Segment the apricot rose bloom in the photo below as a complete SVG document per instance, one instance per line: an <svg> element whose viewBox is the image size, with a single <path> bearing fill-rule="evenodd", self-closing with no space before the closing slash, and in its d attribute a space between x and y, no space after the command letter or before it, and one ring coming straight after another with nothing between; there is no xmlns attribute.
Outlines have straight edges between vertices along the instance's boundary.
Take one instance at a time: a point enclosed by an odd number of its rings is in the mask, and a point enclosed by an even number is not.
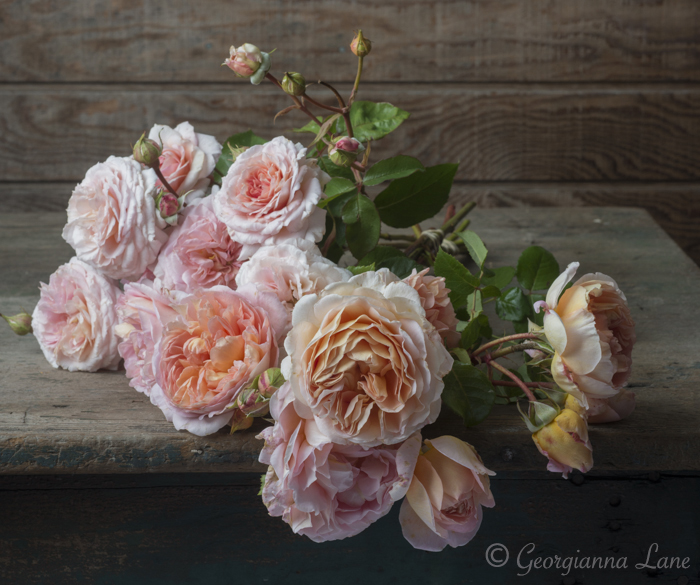
<svg viewBox="0 0 700 585"><path fill-rule="evenodd" d="M216 432L231 421L238 394L249 382L269 368L276 367L279 353L275 325L286 320L286 312L274 295L258 293L253 300L224 286L216 286L206 290L201 289L190 295L185 295L173 305L177 317L162 316L163 332L154 349L153 364L156 383L151 390L151 401L158 406L178 430L185 429L196 435L203 436Z"/></svg>
<svg viewBox="0 0 700 585"><path fill-rule="evenodd" d="M51 276L48 284L41 283L40 299L33 313L32 320L33 332L48 362L55 368L59 367L72 371L85 371L92 372L102 369L116 370L121 359L117 349L118 339L113 330L117 320L115 307L120 291L111 280L105 277L90 266L74 257L68 263L61 266Z"/></svg>
<svg viewBox="0 0 700 585"><path fill-rule="evenodd" d="M273 396L270 402L271 413L275 420L275 425L264 430L259 437L266 441L259 460L269 466L262 491L263 500L271 516L281 516L291 527L294 532L306 535L315 542L343 539L357 534L388 513L393 503L403 497L410 483L421 442L420 433L416 433L401 444L365 449L358 445L339 445L332 442L322 433L313 419L305 420L298 415L294 407L294 397L290 384L286 383Z"/></svg>
<svg viewBox="0 0 700 585"><path fill-rule="evenodd" d="M462 336L457 330L458 319L448 295L450 291L445 287L445 278L427 275L429 269L427 268L419 273L414 268L411 274L403 280L417 291L421 299L421 303L426 312L426 316L429 322L434 326L449 348L457 347Z"/></svg>
<svg viewBox="0 0 700 585"><path fill-rule="evenodd" d="M253 146L238 156L223 180L221 188L215 196L214 207L218 218L226 225L233 240L243 244L242 258L247 259L261 246L289 242L299 238L315 243L322 239L325 228L326 211L316 206L323 196L323 187L330 177L317 166L315 159L306 159L306 149L283 137L278 137L265 144Z"/></svg>
<svg viewBox="0 0 700 585"><path fill-rule="evenodd" d="M74 189L68 204L68 221L63 231L63 237L74 249L78 258L107 276L116 279L137 280L142 276L147 267L155 261L161 247L168 238L163 229L167 226L155 208L156 176L152 169L142 169L142 165L131 158L122 158L111 156L103 163L98 163L89 169L83 181Z"/></svg>
<svg viewBox="0 0 700 585"><path fill-rule="evenodd" d="M242 246L231 239L225 226L217 218L213 210L213 201L211 196L197 201L185 209L181 223L172 232L167 243L160 252L157 263L153 271L156 277L160 279L163 287L192 293L198 288L207 288L217 285L224 285L236 289L236 276L243 263L240 258Z"/></svg>
<svg viewBox="0 0 700 585"><path fill-rule="evenodd" d="M566 285L573 277L580 264L573 262L552 284L546 296L544 321L544 331L555 352L552 362L552 375L558 386L575 397L585 408L588 403L587 398L603 399L616 395L627 382L631 371L631 354L635 339L635 327L624 295L612 278L599 273L583 275L572 287L562 293Z"/></svg>
<svg viewBox="0 0 700 585"><path fill-rule="evenodd" d="M197 133L189 122L183 122L174 128L164 125L154 125L150 131L148 138L154 141L162 146L162 152L159 158L161 172L170 186L181 196L189 193L185 201L190 202L198 198L203 197L210 184L209 176L213 173L217 161L222 151L222 147L213 136ZM160 189L165 189L159 179L157 184Z"/></svg>
<svg viewBox="0 0 700 585"><path fill-rule="evenodd" d="M284 342L288 357L283 361L282 370L285 379L290 380L297 411L303 418L315 420L320 430L331 440L340 444L357 444L367 447L402 442L426 425L436 420L440 410L444 376L451 370L453 362L437 331L426 318L418 292L386 269L360 274L345 282L332 284L319 293L305 296L296 304L292 317L292 329Z"/></svg>
<svg viewBox="0 0 700 585"><path fill-rule="evenodd" d="M600 399L588 398L589 405L588 416L588 422L594 424L616 422L625 418L631 414L634 410L636 405L636 396L634 392L622 388L619 393L611 397L604 399Z"/></svg>
<svg viewBox="0 0 700 585"><path fill-rule="evenodd" d="M467 544L476 534L482 522L482 506L493 507L495 503L490 488L489 476L496 473L487 469L472 446L451 436L445 436L424 441L425 446L416 463L413 478L401 508L399 517L404 537L416 548L429 551L441 551L448 545L454 548Z"/></svg>
<svg viewBox="0 0 700 585"><path fill-rule="evenodd" d="M547 470L554 472L561 473L566 479L573 468L585 473L593 467L592 447L588 437L587 414L585 409L572 395L568 395L564 407L554 420L532 435L533 440L539 451L549 459Z"/></svg>

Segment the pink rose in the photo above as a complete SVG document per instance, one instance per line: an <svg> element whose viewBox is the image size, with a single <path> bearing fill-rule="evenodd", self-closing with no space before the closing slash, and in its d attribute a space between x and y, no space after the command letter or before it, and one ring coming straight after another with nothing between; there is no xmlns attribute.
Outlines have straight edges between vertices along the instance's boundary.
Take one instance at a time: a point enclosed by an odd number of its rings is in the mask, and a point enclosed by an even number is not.
<svg viewBox="0 0 700 585"><path fill-rule="evenodd" d="M68 203L68 222L63 231L63 237L74 249L78 258L113 279L138 279L155 259L167 237L163 229L166 224L155 208L156 175L152 169L142 170L141 164L130 158L109 157L104 163L99 163L89 169L84 179L74 190Z"/></svg>
<svg viewBox="0 0 700 585"><path fill-rule="evenodd" d="M409 485L420 447L420 434L416 433L402 444L365 449L357 445L342 446L333 443L321 433L314 421L301 419L294 409L294 395L288 382L273 396L270 403L272 416L276 419L275 425L264 430L259 437L266 441L259 460L269 466L262 493L264 502L272 516L281 516L291 527L294 532L306 535L315 542L343 539L357 534L388 513L393 503L404 496Z"/></svg>
<svg viewBox="0 0 700 585"><path fill-rule="evenodd" d="M117 346L118 340L113 330L117 320L115 306L120 292L114 283L77 258L73 258L68 263L61 266L51 276L48 285L41 283L40 299L33 313L32 320L33 331L48 362L55 368L59 367L72 371L85 371L92 372L102 369L116 370L120 361Z"/></svg>
<svg viewBox="0 0 700 585"><path fill-rule="evenodd" d="M555 352L552 362L552 374L557 385L575 397L583 406L587 407L587 398L608 398L617 394L629 379L631 368L631 354L635 339L635 329L625 297L613 279L600 273L584 275L570 288L562 293L566 285L573 277L579 265L574 261L552 284L544 302L537 303L538 307L544 305L546 312L544 318L544 331Z"/></svg>
<svg viewBox="0 0 700 585"><path fill-rule="evenodd" d="M216 286L206 290L201 289L190 295L185 295L172 306L178 315L172 319L159 313L163 330L160 339L156 341L153 360L154 373L157 384L151 389L151 401L159 407L178 430L185 429L196 435L203 436L213 433L230 422L239 392L256 377L269 368L276 367L279 353L276 338L275 324L286 319L286 312L274 295L259 294L252 302L242 294L223 286Z"/></svg>
<svg viewBox="0 0 700 585"><path fill-rule="evenodd" d="M421 304L425 310L427 320L434 326L449 348L457 347L462 336L456 329L458 322L455 311L449 299L449 290L445 286L445 278L426 275L429 269L427 268L419 273L414 269L411 275L403 280L417 291L421 300Z"/></svg>
<svg viewBox="0 0 700 585"><path fill-rule="evenodd" d="M162 146L162 152L159 158L161 171L166 180L175 191L181 196L190 193L187 198L188 202L203 196L211 184L209 177L213 172L217 161L222 151L222 147L213 136L195 133L193 126L188 122L183 122L173 129L164 125L154 125L149 134L149 138ZM165 189L158 179L157 185L161 189Z"/></svg>
<svg viewBox="0 0 700 585"><path fill-rule="evenodd" d="M227 66L239 77L248 78L255 74L261 66L263 62L263 57L262 53L258 47L249 43L245 43L237 48L233 46L230 47L230 57L223 62Z"/></svg>
<svg viewBox="0 0 700 585"><path fill-rule="evenodd" d="M434 327L427 321L417 292L386 269L375 272L367 272L340 283L331 284L320 293L304 296L294 307L292 329L284 342L288 355L282 363L283 376L290 381L296 398L296 409L302 417L315 420L321 431L333 441L342 444L354 443L367 447L402 442L426 425L435 421L440 411L443 378L451 369L453 361Z"/></svg>
<svg viewBox="0 0 700 585"><path fill-rule="evenodd" d="M404 537L416 548L429 551L441 551L448 545L454 548L467 544L476 534L482 522L482 506L493 507L495 503L490 488L489 476L496 474L487 469L472 446L451 436L444 436L436 439L424 441L426 448L418 458L412 480L401 508L399 517Z"/></svg>
<svg viewBox="0 0 700 585"><path fill-rule="evenodd" d="M249 258L260 246L288 242L299 238L315 243L322 239L325 228L326 211L318 208L317 204L323 196L323 185L330 179L317 165L315 160L306 158L306 149L282 137L278 137L265 144L253 146L238 156L223 180L222 188L215 196L214 208L218 217L228 228L232 238L243 245L243 258Z"/></svg>
<svg viewBox="0 0 700 585"><path fill-rule="evenodd" d="M588 398L589 407L588 414L588 422L595 424L601 423L616 422L625 418L634 411L636 403L636 397L634 392L622 388L619 393L609 398L603 399Z"/></svg>
<svg viewBox="0 0 700 585"><path fill-rule="evenodd" d="M138 283L126 283L123 294L119 297L116 308L119 323L114 330L122 340L118 347L120 354L124 360L127 376L130 380L130 385L140 392L149 395L155 381L153 370L153 358L155 342L162 336L162 321L167 322L177 317L177 313L172 307L175 301L174 297L160 290L152 281L143 280Z"/></svg>
<svg viewBox="0 0 700 585"><path fill-rule="evenodd" d="M192 293L196 288L207 288L217 285L223 285L236 289L236 276L243 262L240 258L242 246L231 239L225 226L217 218L213 210L213 201L211 197L207 197L186 208L180 225L173 230L167 243L161 252L153 272L161 281L163 287Z"/></svg>

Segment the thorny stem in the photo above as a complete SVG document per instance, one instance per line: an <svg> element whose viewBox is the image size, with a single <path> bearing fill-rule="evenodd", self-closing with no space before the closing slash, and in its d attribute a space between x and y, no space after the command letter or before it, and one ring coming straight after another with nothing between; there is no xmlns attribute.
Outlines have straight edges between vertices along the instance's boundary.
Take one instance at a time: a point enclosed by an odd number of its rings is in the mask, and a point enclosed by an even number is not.
<svg viewBox="0 0 700 585"><path fill-rule="evenodd" d="M524 382L506 368L501 365L495 361L489 361L489 365L508 377L523 391L530 401L536 401L536 398L533 393Z"/></svg>
<svg viewBox="0 0 700 585"><path fill-rule="evenodd" d="M515 334L497 339L487 343L478 348L472 353L472 357L474 357L490 348L504 343L509 341L513 341L523 339L539 339L539 334L533 333L522 333L518 334Z"/></svg>
<svg viewBox="0 0 700 585"><path fill-rule="evenodd" d="M334 106L330 106L317 101L306 94L303 95L304 100L309 102L315 105L320 108L337 113L344 114L344 108L339 108Z"/></svg>
<svg viewBox="0 0 700 585"><path fill-rule="evenodd" d="M471 220L469 218L466 218L455 228L454 232L447 235L446 239L450 241L457 241L458 237L457 233L464 231L469 225Z"/></svg>
<svg viewBox="0 0 700 585"><path fill-rule="evenodd" d="M170 185L163 175L158 164L158 165L152 167L164 188L177 198L179 198L179 195L177 193Z"/></svg>
<svg viewBox="0 0 700 585"><path fill-rule="evenodd" d="M335 95L338 100L339 104L341 108L345 108L346 106L345 102L340 94L333 86L326 82L319 80L318 83L330 89Z"/></svg>
<svg viewBox="0 0 700 585"><path fill-rule="evenodd" d="M497 359L516 352L523 351L529 349L538 349L538 345L534 342L527 342L519 344L513 345L495 351L490 354L490 359Z"/></svg>

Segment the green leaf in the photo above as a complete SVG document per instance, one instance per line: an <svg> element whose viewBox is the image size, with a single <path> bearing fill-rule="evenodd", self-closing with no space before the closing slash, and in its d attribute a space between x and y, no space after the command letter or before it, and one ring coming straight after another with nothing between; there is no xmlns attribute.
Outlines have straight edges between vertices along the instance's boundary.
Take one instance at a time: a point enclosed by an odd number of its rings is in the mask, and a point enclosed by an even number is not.
<svg viewBox="0 0 700 585"><path fill-rule="evenodd" d="M486 299L487 298L497 298L501 296L501 292L500 288L492 285L490 285L481 289L482 298Z"/></svg>
<svg viewBox="0 0 700 585"><path fill-rule="evenodd" d="M516 276L518 281L523 288L529 290L542 290L547 289L559 274L559 267L557 261L551 253L539 246L530 246L521 255L517 263Z"/></svg>
<svg viewBox="0 0 700 585"><path fill-rule="evenodd" d="M386 102L377 103L368 101L356 101L351 105L350 118L353 127L354 137L361 142L380 139L396 129L411 114ZM338 121L338 132L347 132L345 125L342 119Z"/></svg>
<svg viewBox="0 0 700 585"><path fill-rule="evenodd" d="M330 180L324 189L327 197L319 201L317 205L321 208L326 208L334 201L346 193L356 192L356 188L354 183L346 178L337 177Z"/></svg>
<svg viewBox="0 0 700 585"><path fill-rule="evenodd" d="M231 148L248 147L265 144L266 140L254 134L251 129L248 131L236 134L229 137L225 142L223 146L222 152L217 162L215 169L222 177L226 175L230 167L233 163L233 158L231 152Z"/></svg>
<svg viewBox="0 0 700 585"><path fill-rule="evenodd" d="M496 301L496 310L497 314L501 319L510 321L519 322L528 317L531 313L531 306L527 297L520 288L516 287L505 290L500 299Z"/></svg>
<svg viewBox="0 0 700 585"><path fill-rule="evenodd" d="M327 118L320 126L315 138L312 142L310 146L312 146L322 139L330 132L332 133L332 128L336 121L340 118L341 114L336 113Z"/></svg>
<svg viewBox="0 0 700 585"><path fill-rule="evenodd" d="M318 159L318 164L320 168L332 177L341 177L354 182L354 176L352 170L348 168L335 165L326 154Z"/></svg>
<svg viewBox="0 0 700 585"><path fill-rule="evenodd" d="M464 424L469 427L480 423L488 416L494 404L495 394L493 386L484 372L469 364L455 362L452 371L444 377L445 386L442 396L445 403L454 411L463 418Z"/></svg>
<svg viewBox="0 0 700 585"><path fill-rule="evenodd" d="M470 230L466 230L458 233L457 234L465 244L470 255L473 260L479 267L483 267L484 262L487 256L487 250L480 237L474 232Z"/></svg>
<svg viewBox="0 0 700 585"><path fill-rule="evenodd" d="M403 253L399 249L388 246L377 246L375 249L358 261L358 265L364 265L373 264L378 265L385 260L398 257L405 257Z"/></svg>
<svg viewBox="0 0 700 585"><path fill-rule="evenodd" d="M398 156L380 161L371 167L366 173L363 181L365 185L370 186L377 185L385 181L406 177L418 171L423 171L424 167L417 159L409 156L400 155Z"/></svg>
<svg viewBox="0 0 700 585"><path fill-rule="evenodd" d="M482 284L489 286L495 286L500 289L502 289L508 285L512 280L515 273L515 269L509 266L503 266L488 272L493 272L493 276L486 276L482 277Z"/></svg>
<svg viewBox="0 0 700 585"><path fill-rule="evenodd" d="M381 223L379 215L373 202L364 195L357 193L350 198L343 208L342 213L342 218L347 227L345 232L347 244L355 258L362 258L375 248L379 240Z"/></svg>
<svg viewBox="0 0 700 585"><path fill-rule="evenodd" d="M482 298L482 294L480 290L476 290L468 297L466 306L469 312L470 320L475 318L483 312Z"/></svg>
<svg viewBox="0 0 700 585"><path fill-rule="evenodd" d="M354 275L362 274L362 273L375 270L375 266L373 263L369 265L364 265L348 266L347 269Z"/></svg>
<svg viewBox="0 0 700 585"><path fill-rule="evenodd" d="M320 128L320 124L323 122L323 117L319 116L317 118L319 122L310 121L304 126L300 128L294 128L292 132L301 133L308 133L317 134Z"/></svg>
<svg viewBox="0 0 700 585"><path fill-rule="evenodd" d="M405 228L435 216L442 208L447 201L458 166L454 164L444 164L427 168L423 173L395 180L383 191L376 197L375 202L383 222L393 227L400 228Z"/></svg>
<svg viewBox="0 0 700 585"><path fill-rule="evenodd" d="M357 265L364 265L373 264L376 270L383 268L387 268L393 273L402 278L404 278L411 274L414 268L420 272L424 267L407 257L398 249L388 246L378 246L359 261Z"/></svg>
<svg viewBox="0 0 700 585"><path fill-rule="evenodd" d="M545 300L545 295L536 293L534 293L528 296L528 301L530 308L530 314L527 316L530 320L541 327L543 326L544 322L544 318L545 312L541 310L538 314L534 312L534 302Z"/></svg>
<svg viewBox="0 0 700 585"><path fill-rule="evenodd" d="M458 308L466 303L469 297L479 285L479 278L472 275L467 268L463 265L454 257L440 249L436 257L434 265L435 275L444 277L446 282L446 287L450 289L449 297L454 307Z"/></svg>
<svg viewBox="0 0 700 585"><path fill-rule="evenodd" d="M470 321L462 332L461 342L460 344L462 348L469 349L477 345L481 338L489 338L492 336L492 332L488 318L485 314L481 314Z"/></svg>

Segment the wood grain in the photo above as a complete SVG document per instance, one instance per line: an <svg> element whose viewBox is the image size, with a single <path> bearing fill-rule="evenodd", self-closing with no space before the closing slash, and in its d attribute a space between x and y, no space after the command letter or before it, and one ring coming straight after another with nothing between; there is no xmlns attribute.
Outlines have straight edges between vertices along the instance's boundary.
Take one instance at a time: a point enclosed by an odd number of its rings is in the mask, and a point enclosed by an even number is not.
<svg viewBox="0 0 700 585"><path fill-rule="evenodd" d="M461 160L457 179L473 181L688 181L700 179L700 87L632 86L617 88L587 86L549 87L475 86L445 85L437 92L425 87L385 85L370 87L359 95L366 99L392 102L413 114L397 131L374 146L375 160L402 152L415 156L428 165ZM198 131L216 135L221 141L230 134L251 128L267 139L305 123L304 115L295 112L273 124L274 114L288 104L286 96L269 84L258 86L159 86L84 86L0 86L0 128L4 134L0 149L0 175L3 181L79 181L90 166L112 154L126 155L141 132L156 123L175 124L188 119ZM300 139L309 143L311 134Z"/></svg>
<svg viewBox="0 0 700 585"><path fill-rule="evenodd" d="M170 0L167 4L129 0L1 0L0 42L3 58L0 67L0 81L129 82L187 82L226 81L232 74L219 67L232 43L253 42L268 50L278 47L273 59L275 71L301 71L310 80L318 79L353 81L356 61L347 49L354 29L362 28L375 44L367 63L365 79L376 81L700 81L700 5L694 0L568 0L562 3L537 0L438 0L432 3L419 0L356 1L326 0L249 0L241 1L211 0L202 5L182 0Z"/></svg>
<svg viewBox="0 0 700 585"><path fill-rule="evenodd" d="M474 211L473 224L491 250L491 262L514 264L523 248L537 243L553 251L562 266L575 259L582 262L580 273L598 271L613 275L628 297L638 330L631 385L638 394L637 411L628 419L615 424L597 426L591 430L597 471L699 471L700 432L696 423L700 410L699 331L695 325L700 318L697 292L700 288L700 271L642 210L607 208L515 208ZM129 387L123 372L84 374L55 370L46 363L33 337L17 338L6 328L0 329L0 473L25 474L52 473L123 473L191 471L249 471L262 469L256 461L260 443L253 438L259 429L230 436L224 431L204 438L176 432L149 400ZM0 217L0 313L15 311L22 303L30 311L36 301L37 280L43 280L72 254L59 237L64 214L8 214ZM466 430L460 419L445 408L438 422L424 430L427 438L449 433L474 443L489 466L500 472L543 472L545 465L513 407L500 407L482 425Z"/></svg>

